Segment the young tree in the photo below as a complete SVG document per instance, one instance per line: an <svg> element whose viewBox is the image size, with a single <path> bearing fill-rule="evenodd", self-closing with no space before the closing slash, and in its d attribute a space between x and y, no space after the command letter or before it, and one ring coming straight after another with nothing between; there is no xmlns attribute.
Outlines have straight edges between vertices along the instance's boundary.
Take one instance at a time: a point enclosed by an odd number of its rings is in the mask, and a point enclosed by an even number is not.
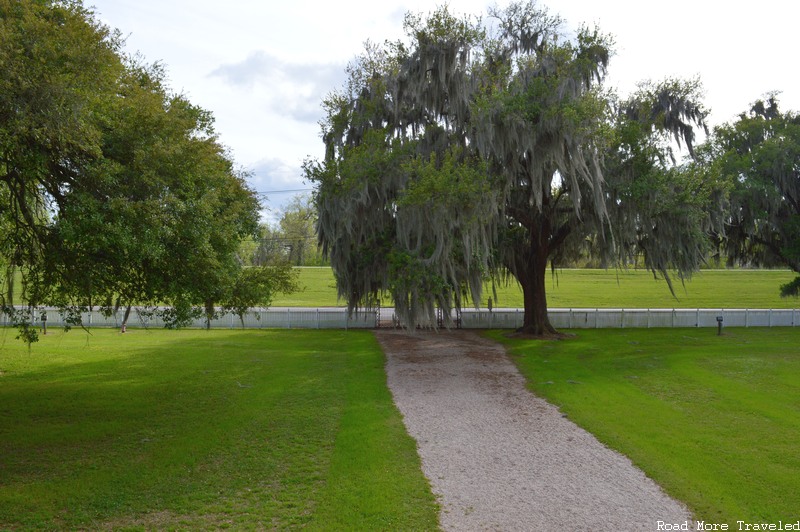
<svg viewBox="0 0 800 532"><path fill-rule="evenodd" d="M748 112L740 115L737 121L717 127L711 143L710 172L726 179L730 188L730 207L722 240L729 261L766 267L787 266L800 274L800 114L780 111L777 95L773 94L765 100L757 100ZM800 276L792 282L780 287L783 296L800 296Z"/></svg>
<svg viewBox="0 0 800 532"><path fill-rule="evenodd" d="M247 268L241 271L230 293L224 302L224 309L236 315L244 327L244 317L246 313L255 307L266 307L270 305L277 293L289 294L299 290L299 272L286 263L267 266Z"/></svg>
<svg viewBox="0 0 800 532"><path fill-rule="evenodd" d="M563 22L532 3L513 3L505 11L491 10L492 27L470 18L456 18L444 7L424 19L409 14L405 21L411 44L396 43L383 49L372 46L349 70L349 85L325 101L328 117L322 128L327 149L324 161L306 163L306 175L317 183L320 243L331 259L340 293L352 307L372 302L380 291L389 291L405 324L434 323L434 304L448 312L468 298L478 302L483 280L510 274L522 285L525 303L524 332L539 335L556 333L547 317L545 273L582 248L616 261L626 253L645 252L649 268L666 273L671 265L686 271L698 264L698 257L682 257L699 249L697 232L681 236L680 253L668 251L676 243L660 237L645 244L644 235L666 222L654 223L632 196L615 198L602 169L606 158L629 172L617 180L616 188L670 177L665 171L655 172L664 152L624 153L633 146L666 149L655 141L668 133L692 145L692 123L702 124L703 110L689 99L696 93L675 91L666 82L643 101L633 100L615 110L601 86L610 53L610 41L598 31L583 28L572 41L563 30ZM622 140L623 126L637 135ZM666 237L676 235L661 228Z"/></svg>

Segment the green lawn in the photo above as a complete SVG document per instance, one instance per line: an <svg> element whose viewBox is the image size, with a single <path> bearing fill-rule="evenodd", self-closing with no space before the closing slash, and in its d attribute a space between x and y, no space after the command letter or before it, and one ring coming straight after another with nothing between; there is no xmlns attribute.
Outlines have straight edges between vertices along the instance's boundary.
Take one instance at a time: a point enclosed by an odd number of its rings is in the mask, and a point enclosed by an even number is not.
<svg viewBox="0 0 800 532"><path fill-rule="evenodd" d="M683 285L678 279L674 281L676 297L671 296L666 282L654 279L653 274L640 270L621 271L611 270L570 269L558 271L554 276L548 276L548 305L553 308L784 308L800 308L800 302L795 298L780 298L779 287L793 279L797 275L787 270L704 270L697 273ZM317 268L300 268L300 281L305 290L288 296L280 296L273 302L273 306L336 306L345 304L336 299L335 282L330 267ZM492 302L495 307L522 307L522 295L518 285L498 286L498 298ZM493 294L487 285L481 305L486 308L488 298Z"/></svg>
<svg viewBox="0 0 800 532"><path fill-rule="evenodd" d="M568 417L613 448L623 452L673 496L689 505L698 519L731 525L731 530L737 529L736 521L777 523L781 520L794 523L800 516L800 352L800 330L789 328L728 329L721 337L713 330L679 329L580 330L575 338L562 341L537 341L508 338L507 332L492 331L488 335L506 344L533 392L559 406Z"/></svg>
<svg viewBox="0 0 800 532"><path fill-rule="evenodd" d="M423 476L413 440L407 434L385 383L384 358L372 333L353 331L196 331L133 330L123 335L109 329L49 334L28 351L9 328L0 332L0 529L220 529L272 529L429 530L437 527L437 507Z"/></svg>

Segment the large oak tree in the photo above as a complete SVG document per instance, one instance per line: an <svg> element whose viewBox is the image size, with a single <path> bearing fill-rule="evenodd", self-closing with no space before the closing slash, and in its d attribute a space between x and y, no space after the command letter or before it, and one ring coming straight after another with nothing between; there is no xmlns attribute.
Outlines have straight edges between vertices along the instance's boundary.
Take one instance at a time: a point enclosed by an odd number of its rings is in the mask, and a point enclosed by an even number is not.
<svg viewBox="0 0 800 532"><path fill-rule="evenodd" d="M692 148L694 126L703 125L705 113L697 101L697 85L675 81L646 85L631 99L620 101L601 87L611 52L610 40L596 29L582 28L570 39L561 20L532 3L514 3L504 10L492 10L487 21L455 16L443 7L426 18L409 14L405 21L409 42L372 46L348 68L349 82L323 102L328 114L322 126L327 156L321 161L307 161L305 174L316 183L320 241L332 264L340 294L352 308L373 303L382 292L389 292L405 325L433 325L437 305L446 317L467 300L480 301L482 281L511 275L522 285L525 302L524 332L540 335L555 333L548 320L545 280L548 269L564 264L580 253L592 253L608 263L624 265L629 258L644 255L646 267L667 277L671 267L686 275L698 266L704 255L702 200L680 205L679 199L698 195L698 183L680 172L669 157L670 139Z"/></svg>

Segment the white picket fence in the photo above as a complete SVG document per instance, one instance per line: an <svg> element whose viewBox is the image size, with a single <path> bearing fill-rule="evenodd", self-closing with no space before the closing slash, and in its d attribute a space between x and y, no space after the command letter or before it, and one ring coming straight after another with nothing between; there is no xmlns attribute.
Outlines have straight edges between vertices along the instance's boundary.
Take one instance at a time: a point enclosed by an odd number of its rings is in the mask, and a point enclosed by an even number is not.
<svg viewBox="0 0 800 532"><path fill-rule="evenodd" d="M800 325L800 309L619 309L551 308L548 313L552 325L558 329L708 327L717 327L720 317L724 327L792 327ZM337 307L317 308L285 308L255 309L244 316L243 324L237 316L227 315L211 322L211 328L345 329L367 329L394 325L394 309L367 310L348 316L346 309ZM453 315L453 321L458 327L475 329L494 328L513 329L522 326L524 313L522 309L465 309L457 316ZM122 310L111 316L105 316L97 310L82 313L83 325L87 327L120 327L122 318ZM160 328L165 325L160 318L147 316L134 309L128 321L128 327L143 327ZM46 309L48 327L63 327L63 320L56 309ZM205 328L205 319L197 319L190 327ZM0 319L2 326L11 325L4 314ZM39 320L40 312L35 310L35 320Z"/></svg>
<svg viewBox="0 0 800 532"><path fill-rule="evenodd" d="M552 325L557 329L608 328L663 328L686 327L718 327L718 318L722 318L723 327L769 327L786 326L790 327L800 325L800 310L794 309L598 309L576 308L550 308L548 314ZM522 325L524 312L520 309L496 309L492 311L484 310L463 310L461 317L461 328L517 328Z"/></svg>
<svg viewBox="0 0 800 532"><path fill-rule="evenodd" d="M289 308L252 309L242 319L230 313L210 322L211 329L258 328L299 329L332 329L375 328L378 324L375 310L357 313L349 316L345 308ZM108 317L98 310L83 312L81 316L83 326L112 328L121 326L124 311L120 310ZM164 328L164 321L159 317L133 308L126 326L136 328ZM47 327L62 327L65 321L56 308L45 309ZM193 321L188 328L206 328L207 324L205 317ZM40 323L41 310L34 310L34 322ZM0 320L1 325L10 325L10 320L4 314Z"/></svg>

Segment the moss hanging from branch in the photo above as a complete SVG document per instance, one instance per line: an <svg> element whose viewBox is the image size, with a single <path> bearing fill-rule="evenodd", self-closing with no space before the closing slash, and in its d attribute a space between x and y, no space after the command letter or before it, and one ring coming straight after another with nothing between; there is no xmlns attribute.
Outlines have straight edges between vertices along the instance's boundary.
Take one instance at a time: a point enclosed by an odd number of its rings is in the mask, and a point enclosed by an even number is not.
<svg viewBox="0 0 800 532"><path fill-rule="evenodd" d="M324 102L328 115L322 125L327 151L324 161L306 161L306 176L317 184L318 238L333 267L340 293L352 310L391 294L402 321L409 326L433 324L434 305L446 311L480 301L482 283L488 278L515 278L526 292L525 331L537 334L555 333L548 320L543 278L546 268L587 252L613 264L643 249L653 270L664 271L669 264L687 272L698 265L701 235L685 229L700 216L695 209L682 215L677 207L658 211L651 202L620 192L630 185L603 169L628 169L628 180L672 179L661 164L665 148L654 140L665 132L691 146L694 124L702 122L704 113L680 84L659 86L654 97L627 107L625 113L613 113L615 100L601 89L611 51L611 40L597 29L581 28L574 39L568 38L561 19L527 1L490 11L488 21L452 15L446 6L425 17L410 15L406 18L407 43L394 43L382 49L372 46L348 68L349 82ZM660 227L672 216L683 217L681 222L661 229L667 238L651 240L646 226ZM629 146L619 142L619 127L637 131ZM664 185L670 200L683 188ZM619 149L639 151L628 161Z"/></svg>

